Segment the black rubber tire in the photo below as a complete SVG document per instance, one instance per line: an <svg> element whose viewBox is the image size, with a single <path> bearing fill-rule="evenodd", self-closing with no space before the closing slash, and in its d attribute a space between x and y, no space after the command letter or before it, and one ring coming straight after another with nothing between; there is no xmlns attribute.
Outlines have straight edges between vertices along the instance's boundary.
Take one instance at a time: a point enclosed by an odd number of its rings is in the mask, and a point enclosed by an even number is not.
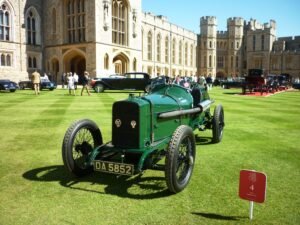
<svg viewBox="0 0 300 225"><path fill-rule="evenodd" d="M188 184L192 175L195 159L196 154L195 149L195 137L191 128L185 125L181 125L175 130L169 143L166 155L165 164L165 176L167 185L170 192L177 193L183 190Z"/></svg>
<svg viewBox="0 0 300 225"><path fill-rule="evenodd" d="M94 88L94 89L96 93L100 93L104 92L104 88L105 89L103 84L96 84Z"/></svg>
<svg viewBox="0 0 300 225"><path fill-rule="evenodd" d="M218 143L222 140L223 134L223 130L225 125L224 120L224 111L222 105L219 105L215 107L214 112L212 123L212 142L214 143Z"/></svg>
<svg viewBox="0 0 300 225"><path fill-rule="evenodd" d="M96 147L103 143L101 134L100 130L96 124L92 121L87 119L83 119L75 122L70 126L65 134L63 141L62 148L62 156L64 164L68 171L78 177L91 173L93 168L89 165L85 165L85 163L88 158L91 151Z"/></svg>

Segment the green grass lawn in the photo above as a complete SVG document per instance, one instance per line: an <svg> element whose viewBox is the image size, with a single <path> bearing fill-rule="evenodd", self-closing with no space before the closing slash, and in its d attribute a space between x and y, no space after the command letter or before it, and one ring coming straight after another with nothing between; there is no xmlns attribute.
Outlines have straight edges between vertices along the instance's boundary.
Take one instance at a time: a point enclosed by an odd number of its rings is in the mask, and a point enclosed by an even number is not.
<svg viewBox="0 0 300 225"><path fill-rule="evenodd" d="M74 120L88 118L95 121L99 125L105 142L111 140L111 106L114 101L126 98L129 94L119 93L103 93L90 96L68 96L66 90L42 91L41 95L36 96L29 90L12 93L0 93L0 225L49 224L105 224L119 225L144 224L267 224L300 224L300 91L290 91L267 97L252 97L237 95L242 90L234 89L225 90L215 87L210 93L211 98L215 99L215 105L220 103L224 106L226 123L222 143L212 144L206 142L211 136L211 131L197 132L198 138L195 167L191 181L185 190L175 195L170 195L166 188L163 172L147 170L142 176L128 178L96 173L81 179L76 179L68 174L62 164L61 147L65 131ZM266 202L262 204L254 204L254 220L249 222L249 202L238 198L239 173L241 169L250 169L267 173L267 195Z"/></svg>

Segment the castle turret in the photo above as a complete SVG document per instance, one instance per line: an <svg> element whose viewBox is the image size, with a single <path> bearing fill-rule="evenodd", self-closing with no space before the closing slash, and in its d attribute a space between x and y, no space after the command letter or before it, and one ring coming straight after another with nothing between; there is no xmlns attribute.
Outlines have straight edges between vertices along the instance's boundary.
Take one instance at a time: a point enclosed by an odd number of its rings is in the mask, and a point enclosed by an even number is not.
<svg viewBox="0 0 300 225"><path fill-rule="evenodd" d="M227 63L228 73L233 76L238 76L243 73L242 69L243 61L243 53L242 49L243 41L243 37L244 31L243 33L244 22L243 18L239 17L234 17L232 18L228 18L227 20L228 36L228 61Z"/></svg>
<svg viewBox="0 0 300 225"><path fill-rule="evenodd" d="M198 74L202 75L215 77L216 75L216 49L217 27L217 21L216 17L212 16L207 16L205 17L201 17L200 22L200 33L198 43L199 47L199 53L198 62L200 70L199 69Z"/></svg>

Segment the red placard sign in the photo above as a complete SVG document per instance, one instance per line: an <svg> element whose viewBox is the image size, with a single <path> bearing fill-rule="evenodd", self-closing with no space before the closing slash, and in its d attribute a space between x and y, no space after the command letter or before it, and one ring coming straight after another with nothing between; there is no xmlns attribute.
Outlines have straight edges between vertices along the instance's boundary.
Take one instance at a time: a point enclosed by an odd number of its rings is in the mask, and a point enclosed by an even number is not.
<svg viewBox="0 0 300 225"><path fill-rule="evenodd" d="M259 203L263 203L265 201L266 191L266 181L267 179L265 174L264 173L251 170L241 170L240 173L239 194L240 198Z"/></svg>

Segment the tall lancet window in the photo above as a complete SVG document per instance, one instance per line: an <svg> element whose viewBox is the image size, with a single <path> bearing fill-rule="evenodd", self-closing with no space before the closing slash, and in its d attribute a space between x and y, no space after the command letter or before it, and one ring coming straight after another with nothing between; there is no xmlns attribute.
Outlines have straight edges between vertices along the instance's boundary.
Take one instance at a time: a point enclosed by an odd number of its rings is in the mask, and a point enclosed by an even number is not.
<svg viewBox="0 0 300 225"><path fill-rule="evenodd" d="M119 45L123 45L127 46L128 44L127 38L128 14L128 7L126 1L122 0L113 0L112 3L112 42Z"/></svg>

